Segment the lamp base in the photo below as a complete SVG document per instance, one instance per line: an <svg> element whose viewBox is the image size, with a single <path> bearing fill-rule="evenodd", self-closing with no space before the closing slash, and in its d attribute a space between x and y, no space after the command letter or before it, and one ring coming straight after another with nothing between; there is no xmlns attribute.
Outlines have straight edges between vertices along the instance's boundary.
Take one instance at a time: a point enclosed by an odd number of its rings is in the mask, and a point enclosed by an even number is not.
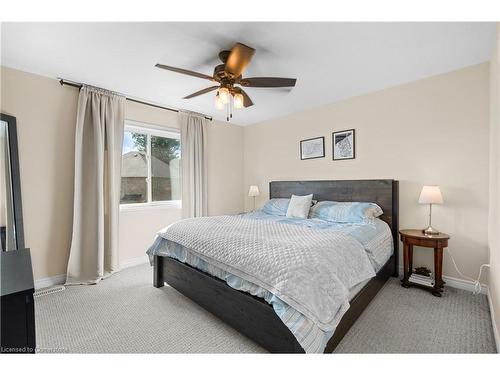
<svg viewBox="0 0 500 375"><path fill-rule="evenodd" d="M421 231L426 235L438 235L440 232L432 227L430 226L429 226Z"/></svg>

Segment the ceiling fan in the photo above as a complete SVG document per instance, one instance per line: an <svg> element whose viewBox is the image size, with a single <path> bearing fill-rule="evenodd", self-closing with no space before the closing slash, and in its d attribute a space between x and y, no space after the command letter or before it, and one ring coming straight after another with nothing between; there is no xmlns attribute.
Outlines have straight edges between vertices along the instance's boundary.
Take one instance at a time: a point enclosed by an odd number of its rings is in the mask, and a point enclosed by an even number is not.
<svg viewBox="0 0 500 375"><path fill-rule="evenodd" d="M275 88L290 87L294 87L296 83L296 79L292 78L266 77L261 77L243 78L242 74L250 62L255 53L255 49L240 43L236 43L231 50L224 50L217 54L222 63L216 66L212 76L180 68L159 64L154 65L159 68L183 74L208 80L217 84L201 90L184 97L184 99L189 99L217 90L215 105L218 110L226 109L227 113L227 120L232 117L232 108L251 107L253 103L249 96L241 87Z"/></svg>

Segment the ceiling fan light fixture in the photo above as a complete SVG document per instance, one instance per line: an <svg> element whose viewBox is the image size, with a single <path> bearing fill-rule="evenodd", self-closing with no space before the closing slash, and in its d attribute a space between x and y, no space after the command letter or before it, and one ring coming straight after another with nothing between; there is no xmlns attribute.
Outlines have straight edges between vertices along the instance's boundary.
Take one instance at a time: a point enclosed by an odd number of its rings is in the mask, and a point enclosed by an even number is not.
<svg viewBox="0 0 500 375"><path fill-rule="evenodd" d="M225 104L222 101L219 94L217 94L215 98L215 106L217 110L223 110L225 108Z"/></svg>
<svg viewBox="0 0 500 375"><path fill-rule="evenodd" d="M223 87L218 90L218 95L223 104L225 104L229 103L230 99L230 95L229 90L225 87Z"/></svg>
<svg viewBox="0 0 500 375"><path fill-rule="evenodd" d="M228 122L233 116L233 109L247 108L253 106L254 104L249 96L242 88L252 87L261 88L269 88L294 87L296 83L296 78L268 77L250 77L243 78L243 74L255 53L255 49L241 43L235 43L231 50L224 50L219 53L219 57L222 63L216 66L211 76L206 74L186 69L160 64L155 65L157 68L213 82L212 86L203 89L186 96L182 99L191 99L209 93L216 91L215 106L218 110L226 110L226 118Z"/></svg>
<svg viewBox="0 0 500 375"><path fill-rule="evenodd" d="M243 108L244 100L243 96L241 93L237 93L235 94L234 95L234 106L236 109L240 109Z"/></svg>

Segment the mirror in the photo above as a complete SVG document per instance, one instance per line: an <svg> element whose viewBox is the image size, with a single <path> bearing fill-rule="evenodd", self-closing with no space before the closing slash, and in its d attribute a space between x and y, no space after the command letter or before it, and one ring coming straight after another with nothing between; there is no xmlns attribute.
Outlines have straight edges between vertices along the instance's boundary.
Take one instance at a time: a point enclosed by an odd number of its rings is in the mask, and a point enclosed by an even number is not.
<svg viewBox="0 0 500 375"><path fill-rule="evenodd" d="M0 249L3 251L9 251L24 248L24 240L22 218L21 196L19 167L17 137L16 118L8 115L1 114L0 121Z"/></svg>

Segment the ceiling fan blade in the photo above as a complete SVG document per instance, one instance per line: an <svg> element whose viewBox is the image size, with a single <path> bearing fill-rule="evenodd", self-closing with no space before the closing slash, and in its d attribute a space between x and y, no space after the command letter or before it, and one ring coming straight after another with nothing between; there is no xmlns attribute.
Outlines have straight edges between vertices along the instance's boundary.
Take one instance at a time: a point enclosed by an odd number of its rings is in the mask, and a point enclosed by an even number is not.
<svg viewBox="0 0 500 375"><path fill-rule="evenodd" d="M243 96L243 106L245 107L249 107L253 105L254 104L246 92L242 89L238 87L234 87L234 92L237 93L241 93Z"/></svg>
<svg viewBox="0 0 500 375"><path fill-rule="evenodd" d="M240 43L236 43L232 48L226 63L225 71L236 77L240 76L246 67L250 62L255 52L255 49Z"/></svg>
<svg viewBox="0 0 500 375"><path fill-rule="evenodd" d="M196 92L185 97L182 99L189 99L197 96L202 95L217 89L220 87L218 86L211 86L213 87L209 87Z"/></svg>
<svg viewBox="0 0 500 375"><path fill-rule="evenodd" d="M263 88L284 87L294 87L296 83L296 79L290 78L268 77L254 77L252 78L247 78L241 79L238 83L245 87L259 87Z"/></svg>
<svg viewBox="0 0 500 375"><path fill-rule="evenodd" d="M211 81L215 81L215 79L211 76L205 74L192 71L180 68L173 67L164 65L162 64L156 64L155 67L171 71L178 73L209 80Z"/></svg>

